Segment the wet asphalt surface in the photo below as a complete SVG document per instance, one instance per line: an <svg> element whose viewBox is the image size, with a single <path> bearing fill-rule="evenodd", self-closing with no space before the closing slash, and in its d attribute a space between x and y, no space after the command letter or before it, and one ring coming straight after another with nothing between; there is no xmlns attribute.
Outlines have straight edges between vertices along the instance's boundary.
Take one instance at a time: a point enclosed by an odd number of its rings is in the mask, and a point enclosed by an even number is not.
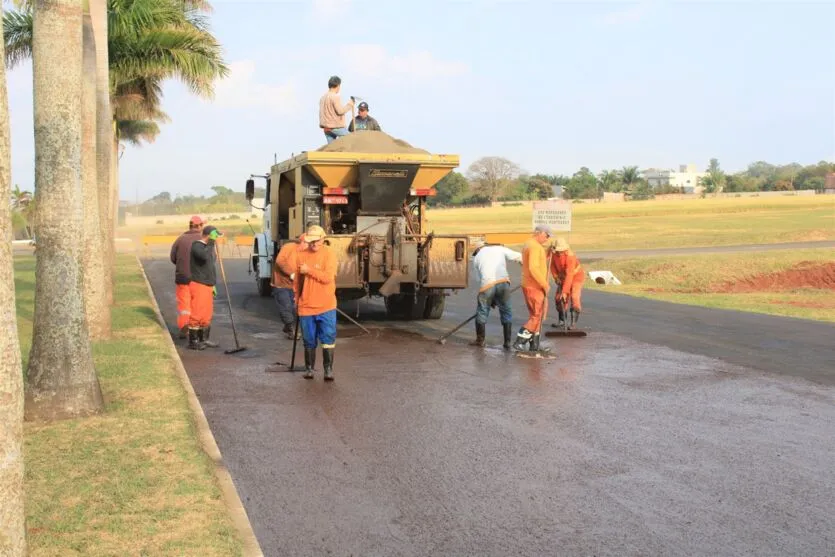
<svg viewBox="0 0 835 557"><path fill-rule="evenodd" d="M835 327L815 322L688 307L587 290L581 323L590 335L581 339L543 339L558 355L554 360L524 359L502 352L498 316L491 316L486 350L466 346L474 331L469 324L442 346L434 340L474 312L474 290L450 296L443 321L387 322L380 302L360 302L360 321L373 331L368 336L351 324L340 324L333 384L322 382L320 354L313 382L269 364L290 360L292 342L282 338L273 299L258 297L244 259L224 259L238 334L247 351L224 356L234 345L224 290L219 284L212 335L222 347L199 352L179 351L265 554L363 556L442 555L835 555ZM175 322L173 265L163 259L142 261L168 323ZM522 297L513 299L516 328L526 319ZM354 316L355 303L342 306Z"/></svg>

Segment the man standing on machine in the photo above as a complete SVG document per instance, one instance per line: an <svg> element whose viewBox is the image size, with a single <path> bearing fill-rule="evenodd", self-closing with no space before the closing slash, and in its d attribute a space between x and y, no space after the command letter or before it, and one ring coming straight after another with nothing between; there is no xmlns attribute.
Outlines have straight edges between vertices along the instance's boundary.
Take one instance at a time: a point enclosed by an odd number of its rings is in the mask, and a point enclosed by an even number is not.
<svg viewBox="0 0 835 557"><path fill-rule="evenodd" d="M347 104L342 105L339 93L341 86L341 79L337 76L331 76L328 82L328 91L320 98L319 113L319 124L325 135L328 144L339 137L349 134L344 124L346 113L351 113L355 102L351 99Z"/></svg>
<svg viewBox="0 0 835 557"><path fill-rule="evenodd" d="M519 331L513 348L518 351L525 350L525 345L529 343L531 351L540 351L541 327L547 311L547 295L550 288L548 274L549 270L546 253L544 246L552 235L552 229L547 225L537 225L533 235L525 242L522 254L522 290L529 313L529 319Z"/></svg>
<svg viewBox="0 0 835 557"><path fill-rule="evenodd" d="M296 313L293 286L296 266L295 262L297 253L307 248L304 238L304 233L297 239L288 241L281 247L274 263L271 283L273 296L277 305L280 318L284 325L283 331L289 339L293 339L293 326L295 322Z"/></svg>
<svg viewBox="0 0 835 557"><path fill-rule="evenodd" d="M187 348L195 350L202 350L208 347L216 347L217 344L209 341L214 299L216 292L217 273L215 264L216 258L215 248L217 238L222 235L215 226L207 226L203 228L201 238L192 244L190 260L191 281L189 285L191 296L191 313L188 328L189 343Z"/></svg>
<svg viewBox="0 0 835 557"><path fill-rule="evenodd" d="M179 338L186 338L191 308L189 287L190 279L189 263L192 244L200 239L204 222L201 217L196 215L191 217L189 224L189 229L178 237L171 247L170 260L175 266L175 288L177 307L177 327L180 333Z"/></svg>
<svg viewBox="0 0 835 557"><path fill-rule="evenodd" d="M368 105L364 100L358 104L358 115L353 119L349 125L348 130L350 132L366 130L375 131L382 131L380 126L376 119L372 117L368 114L369 109Z"/></svg>
<svg viewBox="0 0 835 557"><path fill-rule="evenodd" d="M333 364L336 335L336 285L337 263L336 254L324 245L326 234L321 226L315 225L309 227L304 235L307 248L296 253L296 270L294 284L305 355L305 379L313 379L317 345L321 342L325 382L333 380Z"/></svg>
<svg viewBox="0 0 835 557"><path fill-rule="evenodd" d="M577 322L581 311L581 295L585 274L576 256L564 238L558 238L551 249L555 254L552 258L550 272L554 279L561 287L557 290L556 303L559 316L559 323L555 326L560 327L565 325L566 315L569 298L571 302L571 307L570 323L567 329L572 330Z"/></svg>

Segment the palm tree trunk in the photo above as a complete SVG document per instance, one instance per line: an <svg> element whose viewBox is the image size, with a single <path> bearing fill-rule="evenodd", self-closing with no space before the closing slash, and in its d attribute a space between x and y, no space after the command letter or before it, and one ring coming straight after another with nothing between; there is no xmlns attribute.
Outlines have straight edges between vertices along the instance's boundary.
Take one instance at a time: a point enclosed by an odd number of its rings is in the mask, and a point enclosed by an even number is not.
<svg viewBox="0 0 835 557"><path fill-rule="evenodd" d="M81 0L38 0L34 5L33 42L33 71L35 143L36 227L38 238L33 338L26 383L25 418L29 420L49 420L88 415L102 411L102 395L93 363L84 309L80 269L83 212L81 178L82 14Z"/></svg>
<svg viewBox="0 0 835 557"><path fill-rule="evenodd" d="M22 556L27 553L25 531L23 480L23 386L20 349L17 329L15 291L11 242L12 228L11 214L7 200L10 194L10 130L5 65L0 63L0 201L0 259L0 355L0 451L0 539L0 555ZM0 61L5 59L4 42L0 40ZM2 19L2 3L0 3L0 19Z"/></svg>
<svg viewBox="0 0 835 557"><path fill-rule="evenodd" d="M105 269L108 265L107 255L103 249L103 236L100 224L99 195L96 152L97 142L97 105L96 50L90 14L83 15L82 126L81 173L82 177L84 226L82 257L82 267L84 303L90 340L99 340L108 339L111 334L110 308L105 287Z"/></svg>
<svg viewBox="0 0 835 557"><path fill-rule="evenodd" d="M100 217L103 246L106 255L104 271L104 282L108 304L113 305L113 269L115 265L115 214L111 211L114 185L111 180L112 137L112 122L113 118L110 100L107 5L106 0L89 0L89 5L95 39L96 61L97 114L96 125L97 140L96 151L96 160L98 180Z"/></svg>

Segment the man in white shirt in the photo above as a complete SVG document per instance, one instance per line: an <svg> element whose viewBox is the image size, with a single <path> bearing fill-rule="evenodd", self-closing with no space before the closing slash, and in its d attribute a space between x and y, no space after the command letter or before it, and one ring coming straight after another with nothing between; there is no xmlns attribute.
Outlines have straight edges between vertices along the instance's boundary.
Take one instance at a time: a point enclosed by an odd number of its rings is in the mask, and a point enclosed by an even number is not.
<svg viewBox="0 0 835 557"><path fill-rule="evenodd" d="M498 307L503 328L504 341L503 346L505 350L511 350L512 320L510 277L507 268L507 261L522 262L522 254L500 245L486 244L482 241L476 241L472 262L475 277L479 285L479 291L477 299L476 338L470 345L483 347L485 343L486 329L486 323L492 307Z"/></svg>

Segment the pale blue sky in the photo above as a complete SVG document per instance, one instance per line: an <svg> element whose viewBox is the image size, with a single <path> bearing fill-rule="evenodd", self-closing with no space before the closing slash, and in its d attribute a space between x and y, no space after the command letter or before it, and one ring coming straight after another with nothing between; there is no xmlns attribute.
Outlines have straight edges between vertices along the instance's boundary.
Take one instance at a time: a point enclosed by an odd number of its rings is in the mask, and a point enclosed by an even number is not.
<svg viewBox="0 0 835 557"><path fill-rule="evenodd" d="M276 153L279 160L325 143L317 122L318 101L332 73L343 78L343 97L363 96L386 132L432 152L460 154L462 171L481 155L505 155L530 173L572 173L584 165L595 171L631 164L647 167L671 167L692 162L703 168L714 155L726 170L737 171L756 160L809 163L835 159L835 2L685 2L429 1L316 0L308 2L215 0L212 24L233 71L212 104L190 96L174 81L166 87L164 108L172 118L155 144L126 149L121 166L122 199L147 198L159 192L205 194L216 184L240 190L250 173L266 173ZM31 68L27 63L9 73L14 182L26 190L33 187Z"/></svg>

